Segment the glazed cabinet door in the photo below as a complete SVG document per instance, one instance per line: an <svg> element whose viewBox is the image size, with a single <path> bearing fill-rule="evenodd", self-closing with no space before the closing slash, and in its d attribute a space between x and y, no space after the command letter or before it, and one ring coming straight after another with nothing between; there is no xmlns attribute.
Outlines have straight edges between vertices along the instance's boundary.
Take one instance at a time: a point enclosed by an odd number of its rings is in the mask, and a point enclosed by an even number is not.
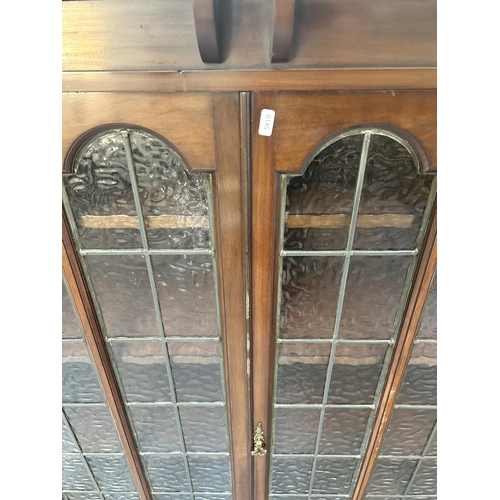
<svg viewBox="0 0 500 500"><path fill-rule="evenodd" d="M247 500L251 499L250 454L251 432L247 353L248 226L247 165L243 152L247 146L246 107L238 93L213 94L209 93L67 93L63 95L63 412L63 498L70 499Z"/></svg>
<svg viewBox="0 0 500 500"><path fill-rule="evenodd" d="M436 266L436 95L433 91L403 92L276 92L254 94L252 105L252 368L255 500L406 498L410 494L435 499L436 372L435 295L429 297Z"/></svg>

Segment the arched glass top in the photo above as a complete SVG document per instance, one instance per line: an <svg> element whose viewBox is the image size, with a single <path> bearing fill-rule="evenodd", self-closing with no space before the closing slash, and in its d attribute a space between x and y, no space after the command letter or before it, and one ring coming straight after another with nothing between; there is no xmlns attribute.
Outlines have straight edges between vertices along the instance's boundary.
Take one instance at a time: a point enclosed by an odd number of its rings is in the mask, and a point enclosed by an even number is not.
<svg viewBox="0 0 500 500"><path fill-rule="evenodd" d="M149 133L129 128L128 134L142 212L144 216L150 248L206 248L210 247L207 185L209 174L190 173L179 155L167 144ZM73 163L73 173L65 176L64 181L82 242L83 248L140 248L142 244L124 140L119 129L112 129L93 136L78 150Z"/></svg>
<svg viewBox="0 0 500 500"><path fill-rule="evenodd" d="M352 244L352 250L398 250L415 248L417 235L432 184L432 176L420 174L418 160L409 143L389 132L374 129L369 131L357 130L342 135L320 151L309 164L303 175L290 177L287 185L285 246L286 250L342 250L347 248L348 237L354 206L357 211ZM365 157L361 163L364 143L366 147ZM356 190L358 183L361 189Z"/></svg>

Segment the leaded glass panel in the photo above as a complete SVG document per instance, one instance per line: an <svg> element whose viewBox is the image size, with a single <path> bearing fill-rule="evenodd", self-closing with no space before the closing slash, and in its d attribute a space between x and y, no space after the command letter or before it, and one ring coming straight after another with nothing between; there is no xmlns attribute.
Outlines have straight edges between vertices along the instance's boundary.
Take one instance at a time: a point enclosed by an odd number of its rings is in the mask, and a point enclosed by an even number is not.
<svg viewBox="0 0 500 500"><path fill-rule="evenodd" d="M80 322L73 307L73 304L63 279L63 291L62 352L63 356L62 371L63 402L62 417L62 490L68 499L99 499L108 498L108 492L119 491L128 494L130 499L139 497L129 469L117 431L98 379L94 363L82 335Z"/></svg>
<svg viewBox="0 0 500 500"><path fill-rule="evenodd" d="M229 499L232 487L229 453L229 446L217 285L217 270L213 233L213 206L210 174L190 172L179 154L165 141L143 130L129 128L104 131L86 141L75 155L73 172L64 176L65 205L80 253L122 394L148 480L155 496L173 495L177 498L217 497L219 493ZM117 457L103 468L98 459L91 462L90 467L101 467L102 471L94 474L98 486L103 479L102 472L114 470L117 476L105 491L106 495L129 494L127 478L120 472L123 464ZM111 437L102 428L107 448L112 446ZM67 392L72 399L76 390L70 384ZM91 394L84 397L97 399Z"/></svg>
<svg viewBox="0 0 500 500"><path fill-rule="evenodd" d="M395 490L406 495L435 495L437 480L437 413L436 409L437 397L437 383L436 370L437 366L436 319L436 293L437 287L435 278L430 291L405 375L383 440L379 457L375 465L375 469L368 486L368 492L388 494ZM396 475L389 481L391 466L397 470L404 466L405 474ZM412 456L411 465L409 461L395 460L399 456ZM381 479L384 474L388 475L386 479Z"/></svg>
<svg viewBox="0 0 500 500"><path fill-rule="evenodd" d="M417 157L409 143L392 133L381 129L354 129L337 137L318 152L301 175L282 175L280 267L276 331L276 358L273 432L271 446L270 494L274 498L302 496L309 500L321 494L348 498L353 492L400 323L422 236L435 193L433 177L421 173ZM404 454L423 452L434 426L432 414L426 411L406 430L409 442L404 446L388 441L392 454L401 456L402 463L389 462L377 472L380 484L386 483L384 472L402 466L409 478L418 461L403 460ZM423 382L413 384L410 394L430 392L428 369ZM428 365L428 351L414 360L415 366ZM382 494L403 495L402 486L398 484Z"/></svg>

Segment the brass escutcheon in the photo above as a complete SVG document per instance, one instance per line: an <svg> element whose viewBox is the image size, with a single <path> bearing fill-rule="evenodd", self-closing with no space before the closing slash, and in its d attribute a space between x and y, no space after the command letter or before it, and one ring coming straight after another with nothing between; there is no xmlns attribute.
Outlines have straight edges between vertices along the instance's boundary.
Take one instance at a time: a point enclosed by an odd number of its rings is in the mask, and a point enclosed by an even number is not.
<svg viewBox="0 0 500 500"><path fill-rule="evenodd" d="M254 447L250 454L253 456L265 456L267 453L267 449L265 449L265 439L264 434L262 428L262 424L259 422L254 434Z"/></svg>

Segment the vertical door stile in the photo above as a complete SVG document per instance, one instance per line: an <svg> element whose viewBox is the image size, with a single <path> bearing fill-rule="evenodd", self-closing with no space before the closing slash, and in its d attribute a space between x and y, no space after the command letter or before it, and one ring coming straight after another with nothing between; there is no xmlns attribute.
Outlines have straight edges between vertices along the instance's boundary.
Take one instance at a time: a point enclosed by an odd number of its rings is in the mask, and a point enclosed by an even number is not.
<svg viewBox="0 0 500 500"><path fill-rule="evenodd" d="M220 279L221 324L223 341L229 428L232 463L234 500L251 500L251 464L249 452L250 435L250 395L246 361L247 353L247 332L246 309L247 286L246 277L248 262L246 258L245 244L248 240L244 229L248 227L247 214L244 204L244 191L247 187L244 162L246 158L240 154L241 129L247 113L240 115L239 95L235 93L213 94L217 170L215 176L214 200L215 204L217 245L219 251L217 257Z"/></svg>
<svg viewBox="0 0 500 500"><path fill-rule="evenodd" d="M252 221L252 281L251 306L252 328L252 377L253 431L261 423L265 438L269 441L271 429L271 421L274 361L274 319L276 295L276 253L278 233L277 222L277 214L279 197L279 185L274 164L274 136L262 136L258 134L260 111L264 109L275 109L276 92L254 93L252 104ZM268 474L269 454L254 457L254 500L266 500L268 493Z"/></svg>

